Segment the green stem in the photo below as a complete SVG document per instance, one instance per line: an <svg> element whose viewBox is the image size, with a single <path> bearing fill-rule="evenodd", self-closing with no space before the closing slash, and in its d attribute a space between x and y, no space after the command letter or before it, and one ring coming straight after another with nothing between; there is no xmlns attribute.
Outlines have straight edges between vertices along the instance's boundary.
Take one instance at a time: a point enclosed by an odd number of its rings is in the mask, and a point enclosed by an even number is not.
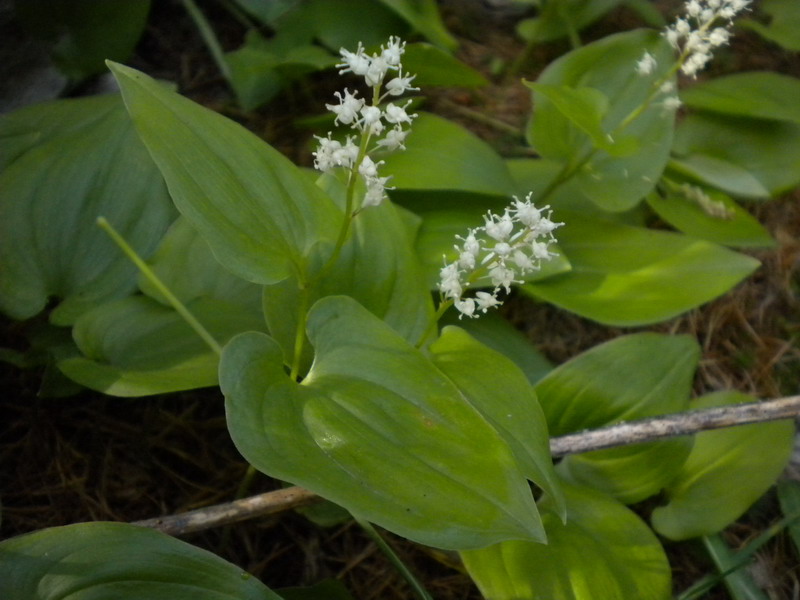
<svg viewBox="0 0 800 600"><path fill-rule="evenodd" d="M300 291L301 297L298 309L298 321L295 333L294 352L290 374L290 378L293 382L298 380L305 340L305 332L309 307L309 286L302 281Z"/></svg>
<svg viewBox="0 0 800 600"><path fill-rule="evenodd" d="M224 53L208 21L193 0L182 0L183 5L186 10L194 22L200 33L211 54L213 59L226 80L230 82L231 78L230 68L224 57Z"/></svg>
<svg viewBox="0 0 800 600"><path fill-rule="evenodd" d="M376 544L386 556L410 586L416 595L422 600L433 600L432 596L426 590L397 555L391 547L380 535L369 522L358 517L354 516L355 521L362 527L367 534Z"/></svg>
<svg viewBox="0 0 800 600"><path fill-rule="evenodd" d="M220 345L207 330L188 309L167 287L152 270L149 266L110 224L103 216L97 218L97 223L112 239L136 266L141 272L166 299L170 304L218 356L223 352Z"/></svg>

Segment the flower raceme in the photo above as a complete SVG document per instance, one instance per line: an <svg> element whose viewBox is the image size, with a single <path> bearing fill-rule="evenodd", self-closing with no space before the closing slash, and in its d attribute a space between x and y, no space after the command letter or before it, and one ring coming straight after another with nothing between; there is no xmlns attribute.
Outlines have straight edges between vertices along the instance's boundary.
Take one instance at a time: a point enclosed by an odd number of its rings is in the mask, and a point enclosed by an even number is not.
<svg viewBox="0 0 800 600"><path fill-rule="evenodd" d="M418 115L406 113L411 100L402 105L390 102L381 108L381 103L390 97L402 96L406 91L419 90L410 85L415 76L404 73L401 60L406 44L396 37L390 37L387 44L381 46L380 52L371 55L366 53L361 42L354 53L343 48L339 51L343 62L338 64L340 74L351 73L364 78L365 83L372 89L371 104L347 88L334 94L338 102L325 105L335 116L336 125L346 125L356 131L356 135L348 136L343 143L332 138L330 131L326 137L317 137L319 144L314 154L314 167L323 172L339 167L346 169L353 178L356 173L362 177L366 186L366 191L359 208L379 205L383 201L389 177L379 177L378 170L384 161L375 161L366 153L371 139L378 138L372 150L392 151L405 149L404 143L412 121ZM383 85L389 74L394 75Z"/></svg>
<svg viewBox="0 0 800 600"><path fill-rule="evenodd" d="M684 7L684 14L665 30L663 34L672 47L679 53L680 69L684 75L695 77L711 59L713 50L727 44L730 38L730 29L736 16L749 7L751 0L688 0ZM654 71L657 65L654 57L646 51L635 67L640 75L648 75Z"/></svg>
<svg viewBox="0 0 800 600"><path fill-rule="evenodd" d="M510 292L511 283L523 283L522 277L540 269L543 261L550 260L555 254L548 249L556 240L552 231L564 224L553 222L550 218L552 211L543 214L549 207L537 208L531 201L531 193L522 201L515 197L511 206L501 215L486 213L483 226L468 230L466 237L456 236L460 243L454 246L458 253L458 258L441 269L439 287L443 299L451 301L460 313L459 319L464 316L473 318L502 303L498 298L500 291ZM466 287L486 277L490 279L493 291L477 291L474 297L463 297Z"/></svg>

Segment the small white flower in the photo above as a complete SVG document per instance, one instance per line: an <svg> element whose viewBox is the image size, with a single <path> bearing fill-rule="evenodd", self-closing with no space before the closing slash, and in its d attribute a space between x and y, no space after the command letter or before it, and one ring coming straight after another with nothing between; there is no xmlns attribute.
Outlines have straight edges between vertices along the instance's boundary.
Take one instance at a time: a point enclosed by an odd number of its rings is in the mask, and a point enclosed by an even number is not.
<svg viewBox="0 0 800 600"><path fill-rule="evenodd" d="M364 51L363 45L359 42L356 52L351 52L343 48L340 49L340 54L344 62L336 65L336 67L340 67L340 74L351 72L356 75L363 76L368 72L371 61Z"/></svg>
<svg viewBox="0 0 800 600"><path fill-rule="evenodd" d="M554 222L550 219L551 211L543 216L543 209L538 209L531 201L530 193L523 202L514 196L512 205L500 216L489 212L484 217L484 226L468 230L466 237L455 236L462 244L453 246L458 253L458 260L441 268L439 288L443 299L451 300L462 315L475 316L475 311L484 312L489 308L499 305L498 294L501 289L508 293L512 284L521 282L518 278L539 269L542 261L550 259L555 255L548 250L550 242L555 240L552 232L563 224ZM493 292L477 291L472 304L462 297L463 290L482 277L488 277L493 287ZM495 242L487 244L481 241L484 235Z"/></svg>
<svg viewBox="0 0 800 600"><path fill-rule="evenodd" d="M345 88L343 97L338 91L334 94L339 100L339 105L325 104L326 108L333 112L336 116L335 123L339 123L347 125L352 123L356 120L359 111L364 104L364 100L356 97Z"/></svg>
<svg viewBox="0 0 800 600"><path fill-rule="evenodd" d="M647 76L654 72L657 65L657 62L654 56L646 50L642 57L637 63L636 69L638 74L642 76Z"/></svg>
<svg viewBox="0 0 800 600"><path fill-rule="evenodd" d="M514 226L512 219L507 210L506 212L502 217L498 217L490 213L485 216L485 230L488 235L498 241L503 241L509 238Z"/></svg>
<svg viewBox="0 0 800 600"><path fill-rule="evenodd" d="M662 105L666 111L673 111L678 109L682 104L681 100L676 96L671 96L663 99Z"/></svg>
<svg viewBox="0 0 800 600"><path fill-rule="evenodd" d="M386 184L391 177L369 177L366 177L367 191L362 202L362 208L372 206L377 206L382 203L386 196Z"/></svg>
<svg viewBox="0 0 800 600"><path fill-rule="evenodd" d="M493 285L498 288L503 287L508 294L510 291L510 285L516 282L516 275L515 271L501 264L498 264L489 270L489 274Z"/></svg>
<svg viewBox="0 0 800 600"><path fill-rule="evenodd" d="M407 76L398 75L389 81L385 86L387 94L394 96L399 96L408 91L417 91L420 89L411 86L412 80L417 76L415 75L409 77Z"/></svg>
<svg viewBox="0 0 800 600"><path fill-rule="evenodd" d="M476 291L476 299L477 308L484 313L486 313L488 309L502 304L494 295L484 291Z"/></svg>
<svg viewBox="0 0 800 600"><path fill-rule="evenodd" d="M405 149L404 141L410 131L411 130L404 130L399 124L387 132L383 139L379 140L377 143L377 147L381 148L381 147L389 151L400 149Z"/></svg>
<svg viewBox="0 0 800 600"><path fill-rule="evenodd" d="M381 58L390 66L400 66L401 57L405 50L406 43L401 41L399 37L391 36L385 48L382 44Z"/></svg>
<svg viewBox="0 0 800 600"><path fill-rule="evenodd" d="M390 103L385 107L384 113L384 117L387 122L394 124L407 123L411 123L413 118L418 115L409 115L406 113L406 109L412 101L408 101L405 106L401 107Z"/></svg>
<svg viewBox="0 0 800 600"><path fill-rule="evenodd" d="M465 299L460 299L455 301L454 305L461 314L459 316L459 320L462 316L466 316L471 318L475 316L474 314L476 306L475 300L471 298L467 298Z"/></svg>
<svg viewBox="0 0 800 600"><path fill-rule="evenodd" d="M376 56L371 59L370 65L365 75L364 75L367 85L374 87L382 84L384 78L390 66L385 59L379 56Z"/></svg>

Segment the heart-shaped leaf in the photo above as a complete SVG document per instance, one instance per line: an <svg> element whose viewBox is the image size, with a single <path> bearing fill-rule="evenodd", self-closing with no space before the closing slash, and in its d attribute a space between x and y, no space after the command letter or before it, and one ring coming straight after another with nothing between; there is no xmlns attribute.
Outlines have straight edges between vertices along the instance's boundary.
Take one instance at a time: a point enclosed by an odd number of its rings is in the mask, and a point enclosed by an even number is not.
<svg viewBox="0 0 800 600"><path fill-rule="evenodd" d="M136 269L96 224L98 216L105 216L140 255L149 256L175 215L159 173L134 131L118 95L76 100L62 100L24 109L0 118L0 138L10 143L8 156L4 153L4 169L0 177L0 309L17 319L28 319L43 310L52 296L61 300L50 317L54 323L68 325L88 309L110 299L126 295L135 288Z"/></svg>
<svg viewBox="0 0 800 600"><path fill-rule="evenodd" d="M252 332L235 337L224 350L220 368L220 382L225 395L229 429L236 445L249 462L268 475L307 487L358 515L420 543L453 549L477 547L505 539L543 540L540 518L527 483L508 445L462 394L433 364L379 319L348 297L328 297L317 302L309 313L307 334L316 351L313 367L300 385L286 377L282 349L269 337Z"/></svg>
<svg viewBox="0 0 800 600"><path fill-rule="evenodd" d="M121 523L94 522L51 528L13 538L0 542L0 596L5 600L66 600L77 598L88 600L110 599L119 600L194 600L198 598L220 600L280 600L279 596L240 568L206 551L164 534L142 527Z"/></svg>

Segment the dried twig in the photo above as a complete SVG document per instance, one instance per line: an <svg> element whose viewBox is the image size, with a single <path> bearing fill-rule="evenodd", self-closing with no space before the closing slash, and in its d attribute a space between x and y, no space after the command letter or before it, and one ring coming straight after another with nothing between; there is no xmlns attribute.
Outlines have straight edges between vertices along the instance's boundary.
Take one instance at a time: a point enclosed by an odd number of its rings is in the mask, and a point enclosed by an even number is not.
<svg viewBox="0 0 800 600"><path fill-rule="evenodd" d="M778 399L688 412L621 423L616 425L552 438L550 444L552 455L556 457L696 433L701 431L796 417L800 414L800 395ZM135 522L134 524L157 529L172 535L179 535L241 521L263 515L273 514L315 502L321 499L313 493L300 487L292 487L176 515Z"/></svg>

